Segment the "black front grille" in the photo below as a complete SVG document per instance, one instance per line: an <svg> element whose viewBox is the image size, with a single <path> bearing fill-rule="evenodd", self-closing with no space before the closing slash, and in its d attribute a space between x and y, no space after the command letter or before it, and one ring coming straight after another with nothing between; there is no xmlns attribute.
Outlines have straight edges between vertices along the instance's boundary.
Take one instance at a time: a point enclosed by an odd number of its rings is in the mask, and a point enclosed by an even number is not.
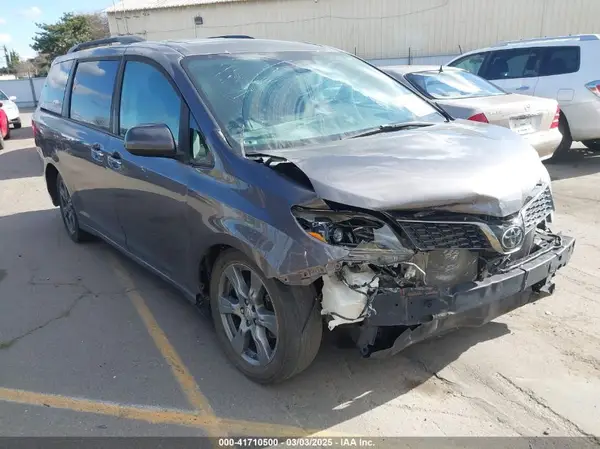
<svg viewBox="0 0 600 449"><path fill-rule="evenodd" d="M423 222L401 222L400 225L418 250L425 251L437 249L490 249L490 244L480 228L474 224Z"/></svg>
<svg viewBox="0 0 600 449"><path fill-rule="evenodd" d="M546 187L544 191L536 197L528 204L526 206L523 212L523 216L525 224L525 228L528 229L535 227L549 215L554 209L554 205L552 195L549 187Z"/></svg>

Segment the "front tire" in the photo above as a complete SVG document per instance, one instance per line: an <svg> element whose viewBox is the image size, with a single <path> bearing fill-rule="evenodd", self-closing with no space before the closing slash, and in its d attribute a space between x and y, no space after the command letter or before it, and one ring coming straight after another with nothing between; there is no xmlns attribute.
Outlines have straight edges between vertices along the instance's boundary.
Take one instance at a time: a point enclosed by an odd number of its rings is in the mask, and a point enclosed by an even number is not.
<svg viewBox="0 0 600 449"><path fill-rule="evenodd" d="M582 143L589 149L593 151L600 151L600 139L596 139L598 140L591 140L583 141Z"/></svg>
<svg viewBox="0 0 600 449"><path fill-rule="evenodd" d="M19 120L13 123L14 130L15 129L20 129L22 127L22 123L20 119Z"/></svg>
<svg viewBox="0 0 600 449"><path fill-rule="evenodd" d="M281 382L301 372L311 364L319 349L322 336L322 322L315 293L312 287L287 286L274 279L266 278L257 265L241 252L230 248L221 254L213 267L210 285L210 298L211 312L219 342L230 361L246 376L257 383L266 384Z"/></svg>
<svg viewBox="0 0 600 449"><path fill-rule="evenodd" d="M80 228L75 208L69 191L60 174L58 173L56 183L57 181L56 191L58 195L60 211L66 231L69 236L75 243L79 243L91 240L92 236L88 233Z"/></svg>

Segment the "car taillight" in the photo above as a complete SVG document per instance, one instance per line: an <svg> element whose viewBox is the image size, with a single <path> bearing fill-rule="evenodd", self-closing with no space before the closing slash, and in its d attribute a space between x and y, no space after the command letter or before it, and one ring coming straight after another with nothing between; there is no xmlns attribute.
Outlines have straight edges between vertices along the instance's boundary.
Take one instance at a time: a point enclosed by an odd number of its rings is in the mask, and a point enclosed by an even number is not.
<svg viewBox="0 0 600 449"><path fill-rule="evenodd" d="M555 115L551 124L550 129L554 129L559 127L560 113L560 109L558 106Z"/></svg>
<svg viewBox="0 0 600 449"><path fill-rule="evenodd" d="M468 118L468 120L478 122L485 123L489 123L489 122L487 118L484 113L478 113L480 114L476 114Z"/></svg>
<svg viewBox="0 0 600 449"><path fill-rule="evenodd" d="M600 80L597 80L590 82L585 85L593 94L600 97Z"/></svg>

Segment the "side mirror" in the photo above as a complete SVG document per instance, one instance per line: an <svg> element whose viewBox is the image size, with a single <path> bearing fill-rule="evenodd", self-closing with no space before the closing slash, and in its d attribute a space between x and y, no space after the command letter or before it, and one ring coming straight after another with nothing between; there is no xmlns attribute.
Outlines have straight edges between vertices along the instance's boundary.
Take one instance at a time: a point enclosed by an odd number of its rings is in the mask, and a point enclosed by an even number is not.
<svg viewBox="0 0 600 449"><path fill-rule="evenodd" d="M15 96L10 96L9 99L11 101L16 101L17 99L17 97Z"/></svg>
<svg viewBox="0 0 600 449"><path fill-rule="evenodd" d="M172 134L168 126L164 124L148 124L134 127L129 129L126 134L124 140L127 151L134 155L153 157L176 157L176 145Z"/></svg>

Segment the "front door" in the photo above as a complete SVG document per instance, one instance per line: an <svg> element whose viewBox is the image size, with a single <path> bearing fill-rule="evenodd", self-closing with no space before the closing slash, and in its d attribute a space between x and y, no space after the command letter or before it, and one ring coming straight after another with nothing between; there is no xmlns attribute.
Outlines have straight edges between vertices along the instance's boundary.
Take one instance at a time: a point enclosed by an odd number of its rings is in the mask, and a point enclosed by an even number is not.
<svg viewBox="0 0 600 449"><path fill-rule="evenodd" d="M186 223L186 204L188 167L176 159L136 156L129 153L124 146L124 137L128 129L137 125L155 123L167 123L179 147L179 133L183 104L180 96L166 73L150 62L132 59L125 62L118 112L119 132L120 136L111 138L106 164L118 187L116 205L120 223L125 233L127 247L129 251L175 282L181 283L189 246Z"/></svg>

